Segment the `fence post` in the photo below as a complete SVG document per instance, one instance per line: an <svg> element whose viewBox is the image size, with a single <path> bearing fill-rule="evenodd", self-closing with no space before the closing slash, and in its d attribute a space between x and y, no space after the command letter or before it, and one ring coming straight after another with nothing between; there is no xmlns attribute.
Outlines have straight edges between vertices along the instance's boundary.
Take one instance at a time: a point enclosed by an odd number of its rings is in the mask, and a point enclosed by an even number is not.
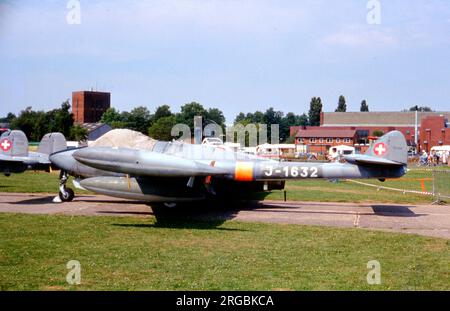
<svg viewBox="0 0 450 311"><path fill-rule="evenodd" d="M450 199L450 169L449 171L445 170L433 170L432 177L433 175L433 195L436 199L436 201L432 203L435 204L441 204L444 200L442 199Z"/></svg>
<svg viewBox="0 0 450 311"><path fill-rule="evenodd" d="M432 186L432 192L434 197L436 197L435 184L436 177L435 170L433 170L432 173L432 179L433 177Z"/></svg>

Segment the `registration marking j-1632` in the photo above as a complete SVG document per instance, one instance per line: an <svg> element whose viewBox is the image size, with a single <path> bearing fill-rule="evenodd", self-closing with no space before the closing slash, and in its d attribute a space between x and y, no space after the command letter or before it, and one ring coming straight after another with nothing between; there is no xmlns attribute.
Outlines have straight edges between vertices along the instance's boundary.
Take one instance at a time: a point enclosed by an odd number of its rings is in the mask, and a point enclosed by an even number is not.
<svg viewBox="0 0 450 311"><path fill-rule="evenodd" d="M318 168L315 166L294 166L288 165L281 168L274 169L274 167L270 165L266 165L264 171L264 176L269 177L274 177L297 178L318 178ZM276 176L281 175L283 176Z"/></svg>

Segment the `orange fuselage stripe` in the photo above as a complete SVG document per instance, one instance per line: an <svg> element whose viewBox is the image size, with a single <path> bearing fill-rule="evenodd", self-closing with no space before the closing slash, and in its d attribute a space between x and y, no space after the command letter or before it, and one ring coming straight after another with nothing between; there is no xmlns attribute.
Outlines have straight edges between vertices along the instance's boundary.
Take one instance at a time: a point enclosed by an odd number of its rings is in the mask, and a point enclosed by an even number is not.
<svg viewBox="0 0 450 311"><path fill-rule="evenodd" d="M235 171L235 180L240 181L252 181L253 179L253 163L251 162L236 162Z"/></svg>

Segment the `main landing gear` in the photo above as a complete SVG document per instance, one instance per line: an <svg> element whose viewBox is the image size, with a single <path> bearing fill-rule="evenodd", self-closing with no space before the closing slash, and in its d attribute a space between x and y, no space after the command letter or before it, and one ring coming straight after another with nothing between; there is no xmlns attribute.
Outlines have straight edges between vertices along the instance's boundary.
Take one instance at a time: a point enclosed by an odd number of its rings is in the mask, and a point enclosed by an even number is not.
<svg viewBox="0 0 450 311"><path fill-rule="evenodd" d="M58 203L64 202L68 202L72 201L75 195L74 196L74 191L70 188L66 187L66 184L69 177L66 171L61 170L59 178L60 178L59 193L53 200L53 202Z"/></svg>

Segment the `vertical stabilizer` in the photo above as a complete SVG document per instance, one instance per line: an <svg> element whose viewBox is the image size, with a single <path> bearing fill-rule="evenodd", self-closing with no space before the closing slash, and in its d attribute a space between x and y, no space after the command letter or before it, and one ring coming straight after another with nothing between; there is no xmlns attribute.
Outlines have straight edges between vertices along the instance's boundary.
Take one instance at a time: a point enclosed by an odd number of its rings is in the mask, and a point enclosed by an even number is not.
<svg viewBox="0 0 450 311"><path fill-rule="evenodd" d="M14 130L12 131L3 133L0 138L0 153L7 156L28 156L28 140L26 136L22 131L18 130Z"/></svg>
<svg viewBox="0 0 450 311"><path fill-rule="evenodd" d="M38 152L45 154L49 154L63 150L67 150L67 143L65 138L63 134L61 133L56 132L54 133L49 133L45 135L44 136L41 141L38 148Z"/></svg>
<svg viewBox="0 0 450 311"><path fill-rule="evenodd" d="M399 131L391 131L378 139L367 151L364 155L370 156L376 158L388 160L407 165L407 146L405 138L403 134Z"/></svg>

